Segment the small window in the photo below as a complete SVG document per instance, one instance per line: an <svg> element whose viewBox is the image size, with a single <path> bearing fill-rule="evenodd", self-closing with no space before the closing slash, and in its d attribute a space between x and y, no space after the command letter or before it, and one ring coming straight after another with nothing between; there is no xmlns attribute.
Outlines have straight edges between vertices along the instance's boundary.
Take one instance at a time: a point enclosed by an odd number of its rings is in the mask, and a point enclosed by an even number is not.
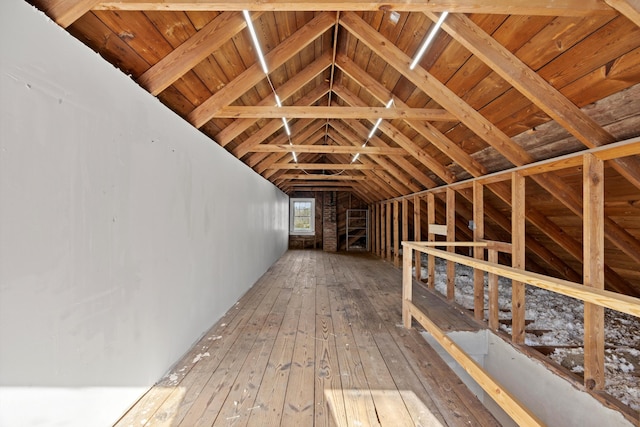
<svg viewBox="0 0 640 427"><path fill-rule="evenodd" d="M290 234L295 235L311 235L315 234L315 199L311 198L294 198L290 200Z"/></svg>

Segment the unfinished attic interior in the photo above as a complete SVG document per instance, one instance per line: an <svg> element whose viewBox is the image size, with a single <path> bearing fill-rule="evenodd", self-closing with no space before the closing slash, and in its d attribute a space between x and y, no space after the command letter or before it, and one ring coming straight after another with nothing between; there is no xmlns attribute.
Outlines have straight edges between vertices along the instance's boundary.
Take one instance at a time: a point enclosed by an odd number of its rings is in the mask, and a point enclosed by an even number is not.
<svg viewBox="0 0 640 427"><path fill-rule="evenodd" d="M326 426L640 426L640 3L636 0L443 0L377 3L368 1L4 0L0 14L0 426L194 426L199 425Z"/></svg>

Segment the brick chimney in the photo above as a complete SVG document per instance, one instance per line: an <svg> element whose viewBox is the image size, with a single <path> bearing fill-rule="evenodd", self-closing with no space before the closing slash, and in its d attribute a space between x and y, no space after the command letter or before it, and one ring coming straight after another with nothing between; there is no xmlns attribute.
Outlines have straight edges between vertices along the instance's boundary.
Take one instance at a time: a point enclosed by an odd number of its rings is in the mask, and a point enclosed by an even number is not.
<svg viewBox="0 0 640 427"><path fill-rule="evenodd" d="M335 191L333 192L325 192L323 202L323 250L329 252L337 252L338 248L337 221L337 196Z"/></svg>

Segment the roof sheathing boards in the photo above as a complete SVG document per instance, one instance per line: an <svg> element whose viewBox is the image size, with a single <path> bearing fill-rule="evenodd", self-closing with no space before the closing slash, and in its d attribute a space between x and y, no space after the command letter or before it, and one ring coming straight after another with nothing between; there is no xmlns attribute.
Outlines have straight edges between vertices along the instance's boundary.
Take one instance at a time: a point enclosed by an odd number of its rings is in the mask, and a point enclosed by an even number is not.
<svg viewBox="0 0 640 427"><path fill-rule="evenodd" d="M351 3L357 11L327 9L322 1L317 1L317 10L293 10L296 4L275 2L249 4L261 47L267 57L273 90L262 70L255 71L257 57L240 11L224 10L103 10L99 3L95 9L71 18L70 32L147 88L149 71L210 29L213 33L200 46L216 46L195 59L186 56L187 69L161 89L151 90L163 103L266 178L287 190L297 182L285 177L305 173L297 169L271 169L274 162L293 162L291 152L274 152L288 143L281 120L261 117L239 119L216 117L216 109L230 105L274 108L273 89L277 90L285 107L335 106L380 109L393 97L393 108L441 109L446 104L455 118L448 121L407 120L403 117L387 118L371 139L367 139L375 118L288 118L293 145L315 145L318 152L298 153L300 163L359 164L378 169L345 170L342 175L367 176L367 181L352 181L357 194L367 194L370 201L403 195L538 159L584 149L585 145L553 121L554 114L544 104L556 97L549 95L535 103L508 77L527 75L515 64L507 76L443 26L419 64L418 80L409 73L408 65L441 12L431 4L399 4L368 11L360 2ZM508 4L493 2L467 10L453 9L446 22L463 20L506 50L551 88L574 104L618 139L640 134L635 116L640 115L621 94L640 83L640 27L601 2L583 2L565 10L558 2L515 1ZM220 105L201 115L193 113L231 86ZM368 149L399 149L401 154L358 153L365 141ZM596 102L617 113L619 118L607 117L589 104ZM326 147L353 147L349 153L328 153ZM311 40L297 39L299 31L312 31ZM44 0L36 3L45 10L56 2ZM317 32L308 29L320 20L322 28ZM635 226L618 218L630 231L634 235ZM487 42L475 47L487 53ZM180 3L162 4L178 9ZM401 59L388 57L390 50ZM557 212L565 212L559 202ZM465 7L465 2L450 7Z"/></svg>

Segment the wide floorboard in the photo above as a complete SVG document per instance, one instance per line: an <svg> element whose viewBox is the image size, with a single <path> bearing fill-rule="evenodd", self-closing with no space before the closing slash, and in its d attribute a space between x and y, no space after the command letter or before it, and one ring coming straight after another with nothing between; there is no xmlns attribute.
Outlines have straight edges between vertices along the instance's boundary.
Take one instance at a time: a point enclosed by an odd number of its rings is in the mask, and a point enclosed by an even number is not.
<svg viewBox="0 0 640 427"><path fill-rule="evenodd" d="M313 250L293 250L287 252L189 352L186 356L119 421L118 426L377 426L498 426L497 422L415 330L403 329L401 319L401 270L368 254L336 254ZM438 298L425 293L414 297L443 329L473 329L478 327Z"/></svg>

